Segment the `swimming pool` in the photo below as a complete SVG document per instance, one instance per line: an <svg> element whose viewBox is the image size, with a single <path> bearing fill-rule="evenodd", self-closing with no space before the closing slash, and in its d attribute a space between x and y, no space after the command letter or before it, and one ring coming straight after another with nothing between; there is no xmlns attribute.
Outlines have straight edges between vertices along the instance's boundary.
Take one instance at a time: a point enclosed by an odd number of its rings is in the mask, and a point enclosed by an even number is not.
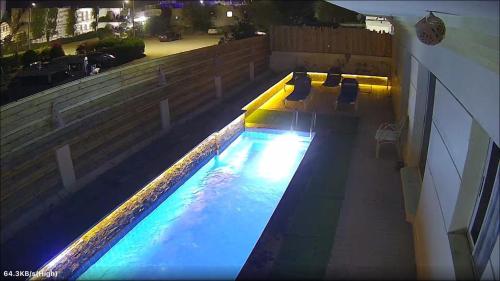
<svg viewBox="0 0 500 281"><path fill-rule="evenodd" d="M212 158L154 210L124 236L77 279L93 279L235 279L252 251L299 165L311 141L310 136L302 136L288 132L245 131L239 136L220 154Z"/></svg>

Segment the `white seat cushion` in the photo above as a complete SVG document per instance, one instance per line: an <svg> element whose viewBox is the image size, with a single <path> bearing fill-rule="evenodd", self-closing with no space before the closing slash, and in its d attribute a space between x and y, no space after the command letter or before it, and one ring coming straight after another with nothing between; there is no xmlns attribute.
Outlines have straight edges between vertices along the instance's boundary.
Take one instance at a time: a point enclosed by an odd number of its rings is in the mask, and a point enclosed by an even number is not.
<svg viewBox="0 0 500 281"><path fill-rule="evenodd" d="M377 130L375 137L376 140L391 141L397 141L399 138L399 133L398 131L388 130Z"/></svg>

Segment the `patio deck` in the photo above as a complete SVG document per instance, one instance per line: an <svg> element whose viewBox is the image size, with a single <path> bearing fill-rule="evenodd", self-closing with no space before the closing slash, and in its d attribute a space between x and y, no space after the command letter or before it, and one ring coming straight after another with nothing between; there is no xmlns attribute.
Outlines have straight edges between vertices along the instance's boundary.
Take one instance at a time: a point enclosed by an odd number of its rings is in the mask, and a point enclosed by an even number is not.
<svg viewBox="0 0 500 281"><path fill-rule="evenodd" d="M361 94L359 110L354 114L334 113L331 104L318 102L316 110L320 111L319 106L325 107L318 115L316 149L307 154L302 164L307 169L300 169L294 178L306 193L290 193L300 205L288 204L288 215L293 215L293 219L284 224L276 224L272 227L279 236L271 236L265 233L259 242L264 250L255 249L240 277L254 279L260 277L290 278L365 279L383 278L416 279L411 226L405 221L401 186L397 164L397 157L393 147L381 147L381 159L375 159L373 136L379 123L393 120L391 101L387 94ZM272 78L257 81L229 100L179 127L102 175L75 194L66 202L40 218L2 246L2 270L36 270L102 217L148 182L210 133L222 127L241 113L241 107L281 78L277 75ZM287 127L293 112L278 107L270 108L265 107L254 117L271 112L277 125ZM316 100L335 100L335 89L320 89L313 85ZM304 126L310 126L305 117Z"/></svg>
<svg viewBox="0 0 500 281"><path fill-rule="evenodd" d="M405 222L401 186L396 153L392 146L384 147L380 159L375 159L374 140L375 131L380 123L393 120L392 107L388 87L361 85L358 110L348 109L336 112L332 109L340 88L323 88L320 81L314 81L308 107L298 109L298 124L295 129L307 131L310 125L311 112L317 112L316 136L298 171L281 202L239 277L243 279L410 279L416 279L411 225ZM293 109L283 107L282 101L291 90L288 85L286 91L282 89L247 117L247 126L289 129L294 117Z"/></svg>

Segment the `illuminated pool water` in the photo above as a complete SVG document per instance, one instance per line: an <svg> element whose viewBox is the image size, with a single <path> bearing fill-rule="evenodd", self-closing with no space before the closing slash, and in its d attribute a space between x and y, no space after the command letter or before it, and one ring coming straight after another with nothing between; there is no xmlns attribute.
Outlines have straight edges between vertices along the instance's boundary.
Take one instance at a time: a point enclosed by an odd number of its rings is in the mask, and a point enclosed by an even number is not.
<svg viewBox="0 0 500 281"><path fill-rule="evenodd" d="M78 278L83 279L235 279L249 256L292 178L310 143L310 138L284 133L277 133L245 131L219 155L213 158L199 170L129 232Z"/></svg>

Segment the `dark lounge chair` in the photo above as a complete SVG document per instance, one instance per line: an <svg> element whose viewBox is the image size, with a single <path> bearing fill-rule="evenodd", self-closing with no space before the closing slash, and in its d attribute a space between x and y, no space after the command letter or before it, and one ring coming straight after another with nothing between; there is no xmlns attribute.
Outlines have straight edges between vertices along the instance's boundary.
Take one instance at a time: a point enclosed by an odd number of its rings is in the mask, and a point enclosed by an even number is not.
<svg viewBox="0 0 500 281"><path fill-rule="evenodd" d="M327 77L322 86L329 87L334 87L339 86L339 85L341 81L341 77L342 73L340 68L338 67L331 67L327 74Z"/></svg>
<svg viewBox="0 0 500 281"><path fill-rule="evenodd" d="M352 78L344 78L341 83L341 87L340 94L337 99L335 107L335 110L337 110L338 104L354 104L355 110L357 110L358 106L357 100L358 92L358 88L359 88L357 80Z"/></svg>
<svg viewBox="0 0 500 281"><path fill-rule="evenodd" d="M305 102L309 95L311 88L311 78L306 75L307 76L302 76L297 78L295 81L294 89L283 101L286 108L286 102L288 101L299 102L303 103L305 109Z"/></svg>
<svg viewBox="0 0 500 281"><path fill-rule="evenodd" d="M306 68L301 66L302 67L297 67L293 72L292 77L290 80L286 82L284 87L286 87L288 85L295 85L295 82L297 79L298 78L307 76L307 70Z"/></svg>

